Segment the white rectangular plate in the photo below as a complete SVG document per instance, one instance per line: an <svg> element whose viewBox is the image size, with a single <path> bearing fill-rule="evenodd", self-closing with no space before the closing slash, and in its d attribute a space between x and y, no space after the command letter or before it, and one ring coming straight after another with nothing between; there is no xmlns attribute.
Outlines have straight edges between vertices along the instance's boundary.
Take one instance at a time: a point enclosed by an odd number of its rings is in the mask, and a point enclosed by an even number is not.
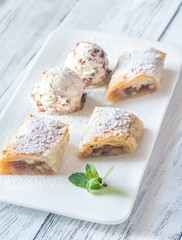
<svg viewBox="0 0 182 240"><path fill-rule="evenodd" d="M59 28L50 34L50 35L31 66L17 91L0 118L1 134L0 148L2 149L11 136L12 137L24 120L30 113L37 114L30 104L29 97L32 88L40 79L42 72L55 65L63 64L67 52L79 41L91 41L97 43L104 48L107 53L112 68L115 66L118 56L120 50L128 46L150 46L155 47L167 53L162 84L159 91L150 95L120 102L113 105L105 100L104 96L105 92L105 87L89 90L86 103L84 109L76 113L59 117L65 122L70 123L70 141L67 147L59 174L55 176L0 176L0 200L3 201L59 214L85 220L101 223L110 224L115 224L120 223L127 219L130 213L145 170L155 142L163 119L180 71L181 65L181 57L182 53L179 49L156 42L151 42L109 34L92 32L77 30L68 30ZM81 160L77 158L78 144L85 125L95 106L107 106L120 107L128 110L134 113L144 122L145 132L138 150L135 154L126 154L108 157L93 158ZM78 188L73 185L68 181L68 177L73 173L79 171L83 171L87 162L93 162L102 177L109 167L114 166L115 168L107 180L109 187L103 189L94 194L90 194L86 190Z"/></svg>

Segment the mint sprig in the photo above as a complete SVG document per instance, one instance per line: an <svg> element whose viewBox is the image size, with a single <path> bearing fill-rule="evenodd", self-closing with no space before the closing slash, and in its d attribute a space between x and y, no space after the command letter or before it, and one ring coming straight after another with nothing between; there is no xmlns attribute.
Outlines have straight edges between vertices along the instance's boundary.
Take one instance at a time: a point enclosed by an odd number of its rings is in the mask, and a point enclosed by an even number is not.
<svg viewBox="0 0 182 240"><path fill-rule="evenodd" d="M82 188L87 189L88 192L90 192L93 190L97 190L102 188L103 187L107 187L107 185L105 182L106 177L109 175L114 168L115 167L112 167L108 170L103 178L99 177L99 175L95 167L92 163L88 163L86 166L86 173L78 172L73 174L68 178L71 183L78 187Z"/></svg>

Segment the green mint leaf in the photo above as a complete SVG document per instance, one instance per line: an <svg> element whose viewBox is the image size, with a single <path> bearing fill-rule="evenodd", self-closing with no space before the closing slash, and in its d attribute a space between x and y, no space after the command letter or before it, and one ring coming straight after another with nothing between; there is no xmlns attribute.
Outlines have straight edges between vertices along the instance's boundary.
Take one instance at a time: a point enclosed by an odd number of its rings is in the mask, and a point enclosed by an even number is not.
<svg viewBox="0 0 182 240"><path fill-rule="evenodd" d="M106 173L104 177L102 179L102 185L103 185L107 176L113 171L114 167L113 165Z"/></svg>
<svg viewBox="0 0 182 240"><path fill-rule="evenodd" d="M68 178L71 183L78 187L87 189L88 192L90 192L93 190L97 190L102 188L102 186L105 187L107 187L107 185L105 182L106 177L109 175L114 168L115 167L112 167L108 170L103 178L100 178L96 169L93 164L90 163L86 165L86 173L84 173L78 172L73 174Z"/></svg>
<svg viewBox="0 0 182 240"><path fill-rule="evenodd" d="M98 172L97 171L93 164L89 163L86 165L86 173L88 177L93 178L99 178Z"/></svg>
<svg viewBox="0 0 182 240"><path fill-rule="evenodd" d="M87 182L86 188L89 193L91 190L96 190L101 188L102 186L102 185L97 178L93 178Z"/></svg>
<svg viewBox="0 0 182 240"><path fill-rule="evenodd" d="M78 172L73 174L68 178L71 183L78 187L82 188L86 188L88 181L89 183L90 178L84 173L82 173Z"/></svg>

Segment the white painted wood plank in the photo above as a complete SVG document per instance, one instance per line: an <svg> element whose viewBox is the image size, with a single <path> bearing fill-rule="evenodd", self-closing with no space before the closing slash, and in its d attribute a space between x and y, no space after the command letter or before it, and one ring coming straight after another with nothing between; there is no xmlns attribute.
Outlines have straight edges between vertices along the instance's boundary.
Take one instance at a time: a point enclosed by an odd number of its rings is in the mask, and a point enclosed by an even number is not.
<svg viewBox="0 0 182 240"><path fill-rule="evenodd" d="M16 1L12 0L0 2L1 11L0 18L0 44L1 48L0 59L0 77L1 81L0 86L0 98L8 86L9 87L35 55L47 37L50 31L57 27L66 16L72 8L77 2L77 0L68 1L66 0L43 1L43 0L38 1L34 0L23 2L25 1L20 0Z"/></svg>
<svg viewBox="0 0 182 240"><path fill-rule="evenodd" d="M40 228L42 224L48 215L48 213L38 211L30 209L12 205L4 203L0 203L0 239L3 240L7 240L24 239L28 240L33 238Z"/></svg>
<svg viewBox="0 0 182 240"><path fill-rule="evenodd" d="M181 224L182 214L182 195L181 191L182 179L182 125L181 121L182 117L181 107L178 103L181 98L182 87L182 83L179 82L175 91L174 96L169 106L165 120L162 126L161 132L159 136L145 174L131 216L125 223L114 226L100 225L72 219L56 215L50 215L50 217L39 232L36 237L37 240L44 239L95 239L113 240L126 239L136 240L157 239L157 240L166 239L177 240L182 234Z"/></svg>
<svg viewBox="0 0 182 240"><path fill-rule="evenodd" d="M179 81L170 104L155 147L140 190L140 195L135 205L134 213L126 230L130 236L139 236L134 239L150 239L151 236L154 239L175 239L176 234L178 235L182 234L181 224L182 212L182 195L181 191L182 165L182 124L181 119L182 115L180 103L178 104L181 97L182 86L181 81Z"/></svg>
<svg viewBox="0 0 182 240"><path fill-rule="evenodd" d="M9 100L19 84L21 79L17 77L20 73L31 60L37 52L47 37L50 31L57 27L77 2L77 0L67 1L68 0L40 1L33 0L25 2L21 0L14 1L10 0L8 1L0 1L1 14L0 15L0 44L1 48L0 55L0 95L2 95L9 87L13 83L12 91L9 91L5 100L4 104ZM32 239L41 226L48 214L30 209L19 207L2 203L0 203L0 239L9 239ZM4 105L1 100L1 107Z"/></svg>
<svg viewBox="0 0 182 240"><path fill-rule="evenodd" d="M177 46L181 48L182 48L182 2L180 6L181 7L179 7L175 17L169 26L161 37L160 41Z"/></svg>
<svg viewBox="0 0 182 240"><path fill-rule="evenodd" d="M182 122L180 121L182 117L181 106L177 103L181 101L182 83L179 82L175 91L173 99L169 106L166 117L164 122L154 150L152 155L146 172L133 210L130 218L125 223L115 226L100 225L61 217L53 214L48 221L44 224L44 228L40 230L35 239L51 238L53 235L55 239L115 239L131 239L135 240L150 239L170 239L174 240L179 238L182 234L181 224L182 214L182 196L181 192L182 176L182 148L181 144L182 140ZM178 36L181 26L180 24L181 14L179 17L178 13L173 23L175 27L169 27L162 39L166 41L170 40L172 44L181 43L173 36ZM54 228L49 227L54 223ZM175 21L180 22L176 26ZM174 40L172 43L171 39L172 35Z"/></svg>
<svg viewBox="0 0 182 240"><path fill-rule="evenodd" d="M181 138L179 135L179 130L182 129L180 123L181 115L175 115L176 122L175 123L179 128L171 127L170 117L174 115L170 114L163 126L164 132L160 135L152 158L139 193L132 215L126 223L115 226L100 225L72 219L50 214L34 239L115 239L162 239L167 239L169 235L174 239L180 235L181 211L180 203L177 202L178 193L180 186L181 171L180 164L180 158L181 151L180 146ZM111 4L104 8L110 16L114 13L113 18L113 23L107 26L109 20L101 14L104 18L99 18L97 8L93 6L88 0L83 3L87 2L88 9L92 12L92 18L83 14L77 10L79 2L72 12L78 11L78 14L73 17L70 13L71 20L67 17L64 22L65 26L107 31L110 31L122 33L119 29L122 26L121 17L115 17L116 13L120 14L120 11L126 11L126 6L128 7L132 4L128 4L123 3L123 10L121 3L119 11L109 11L110 8L113 9ZM136 12L133 10L128 13L125 29L125 34L135 36L135 30L138 37L142 32L142 24L138 24L136 30L129 20L132 13ZM29 212L21 222L16 220L13 227L9 226L9 232L11 232L13 238L13 229L20 225L22 233L25 221L29 225ZM181 87L179 86L179 93L175 94L176 98L170 107L169 112L171 112L175 106L180 113L179 106L175 104L180 100ZM37 231L33 231L25 227L25 235L29 236ZM174 161L179 158L179 164L174 166L170 165L172 159ZM175 173L179 170L175 177L170 175L171 167ZM97 6L101 11L102 7L102 2L98 0ZM171 200L171 191L175 189L177 183L178 188L173 192L174 198ZM146 20L147 15L143 16L141 12L140 17ZM150 24L154 21L153 17L148 26L148 30L150 30ZM161 150L157 146L162 146L164 153L161 153ZM25 237L18 236L17 239L25 239ZM166 129L171 129L168 136ZM162 142L169 137L169 142ZM7 95L6 102L10 96L7 91ZM120 1L112 1L113 5ZM2 221L2 227L7 225ZM178 5L178 1L174 1L174 4ZM176 136L178 136L178 142L176 142ZM172 152L169 154L168 147ZM19 214L17 211L17 216L19 219ZM168 226L172 224L172 229ZM154 176L156 180L153 182ZM151 214L150 208L153 210ZM159 163L156 163L156 158ZM151 5L154 4L149 1ZM129 31L130 27L133 29ZM136 22L140 21L135 19ZM86 21L80 21L84 19ZM39 37L33 39L39 39ZM177 211L175 208L177 205ZM168 190L168 185L170 185Z"/></svg>
<svg viewBox="0 0 182 240"><path fill-rule="evenodd" d="M61 26L73 28L81 28L89 30L105 31L132 36L145 38L155 40L159 38L175 13L180 4L180 0L174 0L172 5L170 0L160 0L138 1L132 0L128 1L122 0L96 0L89 1L81 0L75 6L63 22ZM30 2L31 5L25 6L20 16L21 3L20 5L19 1L14 7L16 14L11 14L11 7L12 3L4 6L5 10L2 12L2 16L0 19L0 29L3 34L0 39L0 40L5 47L0 56L4 56L2 62L2 67L0 64L0 78L4 80L0 84L0 91L1 103L0 112L4 107L8 100L7 95L11 96L14 90L15 89L10 89L10 94L6 92L22 70L27 63L33 58L49 31L55 27L65 17L64 12L56 11L60 1L55 1L54 7L46 2L47 4L38 1L38 5L34 3L35 0ZM70 2L69 1L61 1L60 9L68 8L68 12L70 6L65 6L65 2ZM27 18L26 16L30 9L33 11L32 17L29 13ZM25 27L24 31L21 23L24 18L26 20L23 25ZM55 16L51 16L51 12L55 12ZM36 37L37 41L33 41L34 37ZM4 26L8 26L8 31ZM41 22L45 22L45 24L41 24ZM10 40L14 38L14 42ZM15 49L19 49L18 53ZM46 20L51 18L51 21ZM5 54L9 51L10 54Z"/></svg>
<svg viewBox="0 0 182 240"><path fill-rule="evenodd" d="M81 0L70 13L61 26L79 28L96 31L110 32L125 35L136 37L140 37L145 38L151 40L157 40L160 36L163 31L172 18L181 2L181 0L174 0L171 5L171 0L142 0L138 1L132 0L127 1L123 0L116 1L110 0L95 0L89 1Z"/></svg>
<svg viewBox="0 0 182 240"><path fill-rule="evenodd" d="M72 28L81 28L89 30L105 31L137 37L141 37L154 40L157 40L161 35L175 13L181 1L179 0L174 0L172 5L170 0L159 0L139 1L131 0L127 1L123 0L115 0L114 2L111 0L94 0L90 1L80 0L75 6L63 22L61 26ZM9 89L9 88L20 72L24 67L23 63L26 64L32 59L38 49L41 45L46 34L51 28L57 24L58 14L61 19L62 13L54 11L58 6L57 0L54 7L50 4L44 5L41 0L37 6L34 2L35 0L31 2L31 6L27 5L20 17L19 15L19 5L14 7L17 13L11 16L10 12L12 3L7 6L3 12L0 21L2 25L9 25L8 30L5 31L5 36L1 37L0 40L4 42L5 47L4 52L14 49L14 51L7 55L7 57L3 59L3 66L0 65L0 78L3 79L3 83L0 83L0 112L4 107L8 100L8 94L11 96L15 88ZM17 26L21 25L20 23L25 17L27 13L33 6L33 18L29 17L23 25L28 25L25 29L21 28L18 33L12 29L16 29L15 24ZM56 12L56 15L51 20L52 24L47 26L46 16L43 13ZM40 22L46 22L43 29L41 24L35 21L39 21L38 17L40 18ZM14 42L10 44L6 39L10 39L15 38ZM61 1L61 9L65 8L64 1ZM31 39L28 43L27 35L28 32L31 36ZM45 7L44 11L40 10L40 6ZM16 49L18 48L21 53L17 54ZM39 40L33 41L34 36ZM2 20L8 15L8 19ZM5 91L10 90L10 94ZM24 52L23 57L20 55ZM19 18L16 20L17 14ZM33 28L29 27L33 24ZM18 61L20 57L22 61ZM18 34L17 38L14 37ZM17 83L20 81L20 78Z"/></svg>

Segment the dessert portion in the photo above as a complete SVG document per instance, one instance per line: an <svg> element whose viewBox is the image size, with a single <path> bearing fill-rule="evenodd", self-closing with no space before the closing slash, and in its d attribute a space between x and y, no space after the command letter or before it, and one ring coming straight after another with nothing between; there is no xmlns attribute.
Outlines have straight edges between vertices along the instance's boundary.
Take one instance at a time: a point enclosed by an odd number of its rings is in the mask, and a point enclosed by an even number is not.
<svg viewBox="0 0 182 240"><path fill-rule="evenodd" d="M107 55L103 49L99 46L93 43L89 42L78 42L76 45L68 54L65 61L65 65L69 68L76 72L84 82L85 86L92 85L100 85L105 81L107 77L110 72L108 68L108 64L109 64L107 57Z"/></svg>
<svg viewBox="0 0 182 240"><path fill-rule="evenodd" d="M120 56L115 70L113 74L106 93L106 98L111 101L118 101L125 98L132 97L138 95L142 95L154 92L158 90L160 86L162 74L163 67L166 54L154 48L149 48L140 47L136 48L130 48L122 52Z"/></svg>
<svg viewBox="0 0 182 240"><path fill-rule="evenodd" d="M35 107L40 111L52 114L57 113L61 114L65 114L77 111L83 108L85 100L85 95L83 91L84 86L82 81L78 75L70 69L66 67L55 67L43 73L42 77L41 82L36 85L33 89L31 95L32 102Z"/></svg>
<svg viewBox="0 0 182 240"><path fill-rule="evenodd" d="M119 108L105 107L96 107L93 112L87 125L82 138L81 137L79 148L79 157L86 157L91 156L95 157L102 156L116 155L122 153L131 153L136 151L139 145L141 137L143 133L144 129L142 121L137 117L133 114L129 112Z"/></svg>
<svg viewBox="0 0 182 240"><path fill-rule="evenodd" d="M63 123L57 118L54 116L42 116L44 117L30 115L22 126L18 132L10 141L2 151L0 158L0 174L14 174L18 175L31 174L51 174L56 173L59 169L64 152L66 146L69 139L68 126L67 124Z"/></svg>

